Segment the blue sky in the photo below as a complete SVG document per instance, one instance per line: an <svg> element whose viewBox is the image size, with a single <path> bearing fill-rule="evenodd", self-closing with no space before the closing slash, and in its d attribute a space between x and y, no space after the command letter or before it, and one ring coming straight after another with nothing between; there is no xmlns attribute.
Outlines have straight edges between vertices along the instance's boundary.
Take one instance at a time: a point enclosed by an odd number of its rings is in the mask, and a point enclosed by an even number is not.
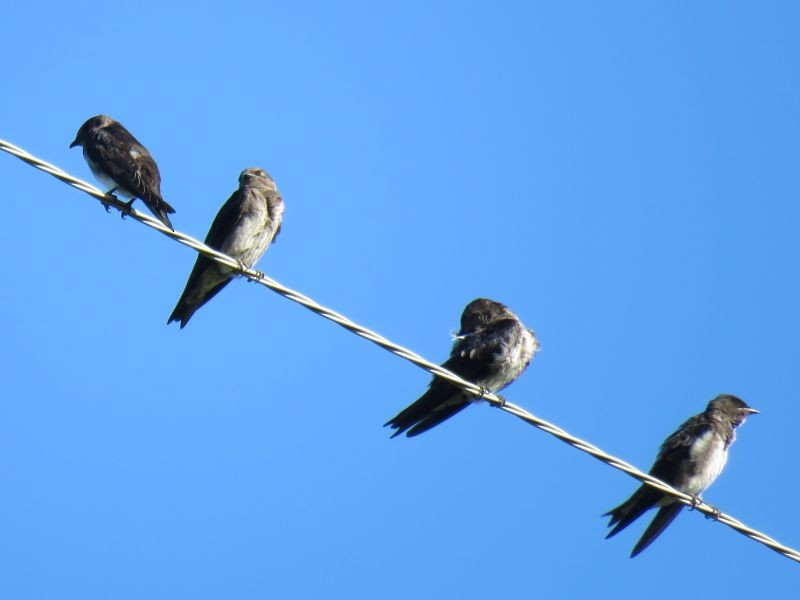
<svg viewBox="0 0 800 600"><path fill-rule="evenodd" d="M735 393L763 412L741 428L726 471L705 494L706 501L794 547L800 546L794 454L800 411L796 398L800 244L798 240L799 12L793 3L688 2L406 3L225 3L212 9L156 3L14 3L6 8L2 137L94 183L79 149L67 149L82 121L103 112L125 123L157 159L176 228L201 238L245 167L260 166L272 174L286 202L283 232L258 266L268 274L436 362L445 359L464 304L481 295L504 302L535 330L543 348L507 398L647 470L663 438L720 392ZM645 585L652 600L711 587L719 598L785 597L797 587L798 566L723 526L686 511L641 557L627 558L646 520L606 542L604 513L635 490L636 482L490 406L474 406L421 438L391 440L382 423L419 396L429 375L260 287L237 280L195 315L185 330L165 325L195 259L193 253L5 154L0 159L0 188L4 197L3 390L0 418L0 596L4 598L531 598L638 598Z"/></svg>

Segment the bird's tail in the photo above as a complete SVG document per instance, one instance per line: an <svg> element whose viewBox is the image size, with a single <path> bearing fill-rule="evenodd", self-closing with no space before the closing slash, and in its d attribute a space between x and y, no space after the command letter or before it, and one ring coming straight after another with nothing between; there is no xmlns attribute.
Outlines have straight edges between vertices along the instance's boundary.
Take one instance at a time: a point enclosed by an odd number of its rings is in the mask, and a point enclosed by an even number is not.
<svg viewBox="0 0 800 600"><path fill-rule="evenodd" d="M606 539L610 538L624 529L648 510L656 504L662 495L650 486L642 485L630 498L602 516L611 516L608 526L615 526L607 535Z"/></svg>
<svg viewBox="0 0 800 600"><path fill-rule="evenodd" d="M222 280L204 291L198 291L197 286L202 286L204 278L202 274L211 260L200 255L185 288L167 323L169 324L175 321L180 321L180 329L184 328L196 311L209 301L225 287L232 279L226 275Z"/></svg>
<svg viewBox="0 0 800 600"><path fill-rule="evenodd" d="M677 501L660 508L656 515L632 551L630 557L633 558L647 548L664 530L676 517L685 506Z"/></svg>
<svg viewBox="0 0 800 600"><path fill-rule="evenodd" d="M199 306L194 306L188 303L184 302L183 298L181 298L171 314L167 323L168 324L179 321L180 323L180 328L183 329Z"/></svg>
<svg viewBox="0 0 800 600"><path fill-rule="evenodd" d="M167 214L172 214L176 212L174 208L161 198L159 196L154 204L154 212L161 222L172 230L174 231L174 228Z"/></svg>
<svg viewBox="0 0 800 600"><path fill-rule="evenodd" d="M407 437L413 437L431 429L464 409L470 402L470 396L449 383L437 378L426 393L383 425L398 430L390 437L395 437L405 432Z"/></svg>
<svg viewBox="0 0 800 600"><path fill-rule="evenodd" d="M171 222L168 216L168 212L171 213L175 213L174 209L167 212L161 205L158 209L158 213L157 216L162 223L171 230L174 231L174 227Z"/></svg>
<svg viewBox="0 0 800 600"><path fill-rule="evenodd" d="M160 205L162 205L165 212L169 214L172 214L176 212L174 208L170 205L162 198L160 200Z"/></svg>
<svg viewBox="0 0 800 600"><path fill-rule="evenodd" d="M147 199L143 198L142 199L154 215L167 227L174 231L174 227L171 222L168 215L176 212L174 208L169 204L159 195L152 193Z"/></svg>

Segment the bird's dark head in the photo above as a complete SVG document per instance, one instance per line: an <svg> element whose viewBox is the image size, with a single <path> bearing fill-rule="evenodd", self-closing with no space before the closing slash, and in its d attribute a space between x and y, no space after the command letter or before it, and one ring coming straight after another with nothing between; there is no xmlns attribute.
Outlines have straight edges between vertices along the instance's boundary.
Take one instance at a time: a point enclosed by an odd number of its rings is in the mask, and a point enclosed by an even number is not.
<svg viewBox="0 0 800 600"><path fill-rule="evenodd" d="M274 181L267 172L260 168L253 167L251 168L246 168L240 173L239 180L240 187L244 187L250 185L258 185L270 187L272 189L276 189Z"/></svg>
<svg viewBox="0 0 800 600"><path fill-rule="evenodd" d="M70 148L84 144L93 129L106 127L115 121L106 115L98 115L86 121L79 129L74 140L70 145Z"/></svg>
<svg viewBox="0 0 800 600"><path fill-rule="evenodd" d="M469 303L465 308L461 317L461 326L458 335L464 335L475 331L484 327L489 323L503 317L514 317L513 313L503 304L484 298L478 298Z"/></svg>
<svg viewBox="0 0 800 600"><path fill-rule="evenodd" d="M745 421L746 417L752 414L759 414L759 411L750 407L742 400L735 396L727 394L721 394L712 400L707 407L707 411L720 413L730 419L736 428Z"/></svg>

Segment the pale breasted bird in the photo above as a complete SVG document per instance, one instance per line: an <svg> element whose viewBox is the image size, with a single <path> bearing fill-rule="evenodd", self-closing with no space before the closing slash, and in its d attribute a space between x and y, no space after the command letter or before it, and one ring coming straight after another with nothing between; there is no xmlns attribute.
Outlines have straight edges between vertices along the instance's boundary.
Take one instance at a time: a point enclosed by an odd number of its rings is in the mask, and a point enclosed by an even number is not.
<svg viewBox="0 0 800 600"><path fill-rule="evenodd" d="M719 476L727 461L729 448L736 438L735 431L746 419L747 415L759 413L736 396L722 394L710 401L705 411L688 419L662 445L656 460L649 473L679 491L696 498ZM615 526L605 537L609 538L620 532L649 509L659 507L658 512L633 549L631 558L637 555L650 545L676 517L685 505L674 498L643 483L629 499L603 516L611 516L608 526Z"/></svg>
<svg viewBox="0 0 800 600"><path fill-rule="evenodd" d="M174 230L168 215L176 212L161 196L160 187L161 179L159 170L149 151L120 123L105 115L98 115L86 121L80 128L70 147L83 146L83 155L95 177L109 187L108 194L118 193L122 196L131 199L127 206L130 207L136 198L140 198L151 212L166 226Z"/></svg>
<svg viewBox="0 0 800 600"><path fill-rule="evenodd" d="M247 268L252 267L261 257L280 230L284 208L284 203L272 178L260 168L247 168L240 173L239 187L224 204L215 218L205 239L207 245L234 258ZM184 290L168 322L180 321L180 328L184 327L195 312L224 288L236 274L231 269L199 253Z"/></svg>

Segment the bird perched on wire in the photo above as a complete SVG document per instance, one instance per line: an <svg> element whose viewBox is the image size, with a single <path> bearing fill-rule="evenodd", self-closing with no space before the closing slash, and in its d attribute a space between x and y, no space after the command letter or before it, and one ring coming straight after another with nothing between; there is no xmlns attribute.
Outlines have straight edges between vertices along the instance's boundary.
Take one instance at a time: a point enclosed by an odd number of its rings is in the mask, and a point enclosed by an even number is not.
<svg viewBox="0 0 800 600"><path fill-rule="evenodd" d="M120 123L105 115L98 115L87 120L80 128L70 147L83 146L83 155L95 177L104 184L110 186L108 194L118 192L121 196L132 199L127 204L130 209L136 198L140 198L151 212L166 226L174 230L168 215L176 212L161 196L160 187L161 179L158 167L147 149Z"/></svg>
<svg viewBox="0 0 800 600"><path fill-rule="evenodd" d="M704 412L690 418L663 443L655 462L649 473L679 491L696 498L717 478L726 464L729 448L735 440L735 429L743 424L747 416L759 413L736 396L723 394L710 401ZM608 527L615 525L606 538L614 536L651 508L660 507L658 512L633 549L631 558L639 554L651 544L675 518L685 505L670 495L665 494L643 483L628 500L604 515L611 517Z"/></svg>
<svg viewBox="0 0 800 600"><path fill-rule="evenodd" d="M462 312L460 329L455 338L450 357L442 366L463 378L492 392L501 390L517 379L524 371L540 347L535 336L504 304L480 297L469 303ZM391 437L395 437L407 431L407 437L415 436L428 430L454 415L476 400L475 396L442 378L434 377L427 391L417 400L390 420L385 425L397 430Z"/></svg>
<svg viewBox="0 0 800 600"><path fill-rule="evenodd" d="M284 203L272 178L260 168L247 168L239 175L239 187L224 204L215 218L205 239L207 245L236 259L248 269L257 262L280 231L284 207ZM224 288L235 274L231 269L199 253L184 291L167 323L180 320L180 328L184 327L195 312Z"/></svg>

